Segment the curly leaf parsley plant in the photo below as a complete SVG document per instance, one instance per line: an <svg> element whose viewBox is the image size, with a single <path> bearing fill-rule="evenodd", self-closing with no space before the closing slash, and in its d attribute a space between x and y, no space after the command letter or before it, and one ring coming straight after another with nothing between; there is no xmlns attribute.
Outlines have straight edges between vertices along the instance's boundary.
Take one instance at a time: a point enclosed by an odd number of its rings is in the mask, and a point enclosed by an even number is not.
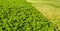
<svg viewBox="0 0 60 31"><path fill-rule="evenodd" d="M58 30L57 26L53 26L51 22L49 22L47 18L42 15L42 13L41 13L35 9L32 5L24 0L0 0L0 31L58 31L57 28Z"/></svg>

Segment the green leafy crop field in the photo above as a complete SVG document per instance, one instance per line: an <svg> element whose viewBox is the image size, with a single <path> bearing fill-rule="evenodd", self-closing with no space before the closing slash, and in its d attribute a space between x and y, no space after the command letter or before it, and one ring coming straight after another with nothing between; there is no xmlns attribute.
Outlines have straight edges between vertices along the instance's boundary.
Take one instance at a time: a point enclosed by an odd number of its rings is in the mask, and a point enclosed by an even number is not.
<svg viewBox="0 0 60 31"><path fill-rule="evenodd" d="M50 22L47 17L46 17L34 7L33 7L31 3L29 3L25 0L0 0L0 31L59 31L57 26Z"/></svg>
<svg viewBox="0 0 60 31"><path fill-rule="evenodd" d="M60 30L60 0L28 0L26 1L32 3L33 6L39 11L46 17L50 20L48 21L50 21L58 26Z"/></svg>

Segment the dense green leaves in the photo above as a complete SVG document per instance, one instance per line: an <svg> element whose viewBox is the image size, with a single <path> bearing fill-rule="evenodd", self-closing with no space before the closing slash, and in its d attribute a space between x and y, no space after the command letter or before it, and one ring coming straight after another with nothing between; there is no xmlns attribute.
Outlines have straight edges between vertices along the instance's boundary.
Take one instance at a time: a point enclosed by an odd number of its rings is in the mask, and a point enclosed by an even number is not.
<svg viewBox="0 0 60 31"><path fill-rule="evenodd" d="M56 30L57 31L56 29L58 28L54 28L57 26L52 26L52 24L46 19L48 18L46 18L39 12L29 3L25 2L27 1L20 0L20 2L18 2L15 0L15 3L13 0L12 2L8 1L7 2L4 0L4 1L3 3L3 0L1 1L0 2L1 3L0 6L1 6L0 9L0 31L52 31ZM3 5L3 6L2 7L2 5Z"/></svg>

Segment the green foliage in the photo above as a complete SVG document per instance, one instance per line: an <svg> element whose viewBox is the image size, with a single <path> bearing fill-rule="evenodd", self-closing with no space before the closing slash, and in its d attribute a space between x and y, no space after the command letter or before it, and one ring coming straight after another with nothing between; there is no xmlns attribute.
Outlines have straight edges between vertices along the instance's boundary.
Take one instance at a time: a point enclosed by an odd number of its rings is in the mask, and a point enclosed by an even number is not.
<svg viewBox="0 0 60 31"><path fill-rule="evenodd" d="M57 27L52 25L53 24L46 19L48 18L46 18L39 12L29 3L25 2L27 1L19 0L20 1L14 0L15 1L12 0L12 2L10 1L5 0L7 1L4 0L0 0L0 31L57 31Z"/></svg>

